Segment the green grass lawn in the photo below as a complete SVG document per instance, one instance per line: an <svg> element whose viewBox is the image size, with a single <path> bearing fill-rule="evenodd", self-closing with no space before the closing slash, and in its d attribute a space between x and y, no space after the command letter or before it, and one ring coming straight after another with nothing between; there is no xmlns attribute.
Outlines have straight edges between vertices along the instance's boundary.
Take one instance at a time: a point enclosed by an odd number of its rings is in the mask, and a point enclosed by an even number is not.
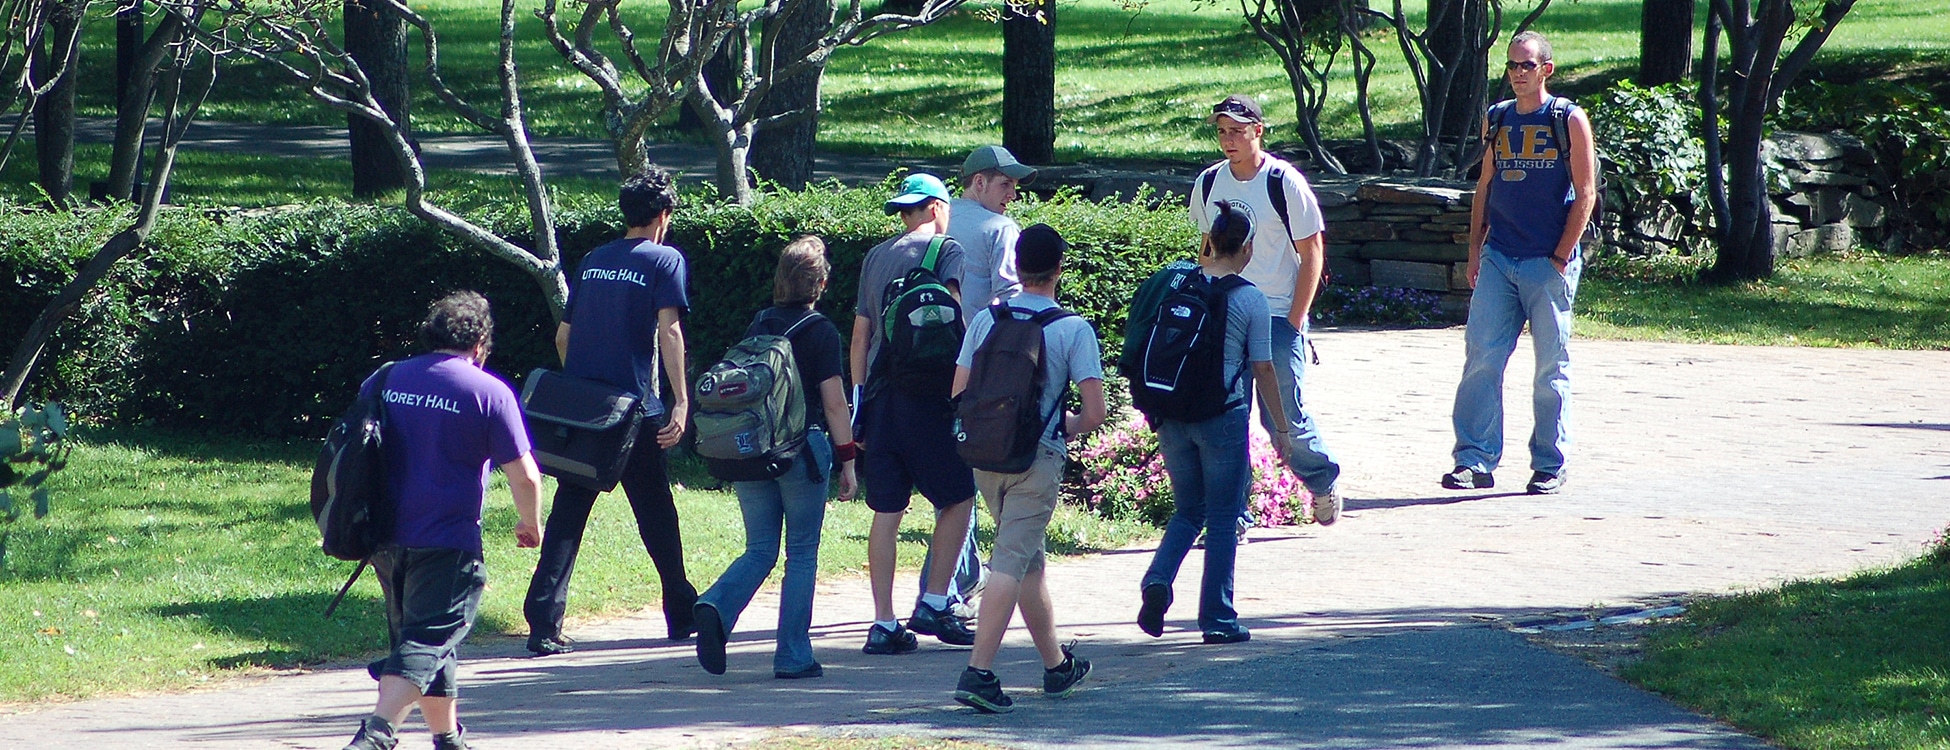
<svg viewBox="0 0 1950 750"><path fill-rule="evenodd" d="M320 554L307 503L313 444L228 441L132 433L91 437L76 450L70 469L54 477L54 514L17 524L0 578L0 703L183 688L253 670L348 660L383 650L385 640L381 594L369 575L360 581L335 618L320 615L352 566ZM572 618L589 619L630 613L659 600L658 586L623 499L610 495L600 500L579 558L571 603ZM490 581L476 637L524 634L520 602L537 553L513 546L514 509L497 477L485 522ZM703 589L743 550L742 521L730 491L681 489L676 493L691 580ZM831 505L820 555L820 576L853 580L864 587L865 538L871 514L859 501ZM1051 526L1051 549L1059 555L1119 547L1156 535L1148 526L1107 522L1066 507ZM917 512L902 531L899 555L903 569L918 569L930 524ZM701 487L708 481L696 466L677 465L678 481Z"/></svg>
<svg viewBox="0 0 1950 750"><path fill-rule="evenodd" d="M1234 6L1189 0L1075 0L1058 5L1057 144L1060 158L1210 159L1215 150L1199 119L1213 101L1234 90L1259 96L1277 127L1274 140L1293 139L1293 96L1277 59L1246 27ZM936 24L835 53L825 79L821 148L900 156L949 156L1000 138L1001 32L983 16L997 5L976 3ZM1640 3L1636 0L1557 0L1536 27L1552 36L1563 82L1617 80L1637 66ZM1886 0L1858 5L1827 44L1816 67L1873 56L1877 74L1891 62L1941 61L1950 54L1950 19L1937 0ZM518 53L531 129L538 134L603 138L597 89L564 64L540 36L540 21L523 13ZM467 96L491 97L499 8L470 0L423 0L414 4L440 28L450 81ZM317 124L343 124L344 115L298 97L292 86L258 65L229 68L203 114L206 119ZM1378 31L1370 41L1380 57L1373 88L1379 123L1391 134L1407 135L1415 128L1417 100L1391 35ZM84 54L82 109L93 116L111 113L112 25L98 22L90 27ZM1360 132L1350 71L1338 66L1323 126L1331 137L1355 137ZM470 132L470 127L445 112L425 86L415 88L415 127L431 132ZM653 4L633 4L642 17L629 19L638 33L655 34L662 11ZM1533 5L1520 2L1506 9L1511 26ZM663 141L697 137L665 131ZM1409 3L1409 14L1419 15L1424 4Z"/></svg>
<svg viewBox="0 0 1950 750"><path fill-rule="evenodd" d="M1942 547L1904 566L1833 581L1806 581L1756 593L1696 602L1679 623L1654 630L1647 644L1645 659L1622 670L1625 678L1789 748L1939 748L1950 746L1950 654L1942 641L1950 623L1950 557Z"/></svg>
<svg viewBox="0 0 1950 750"><path fill-rule="evenodd" d="M1942 255L1893 256L1860 254L1783 261L1774 279L1722 287L1707 286L1691 281L1696 266L1678 258L1654 264L1599 263L1581 282L1578 303L1577 335L1588 338L1761 345L1837 346L1950 350L1950 258Z"/></svg>

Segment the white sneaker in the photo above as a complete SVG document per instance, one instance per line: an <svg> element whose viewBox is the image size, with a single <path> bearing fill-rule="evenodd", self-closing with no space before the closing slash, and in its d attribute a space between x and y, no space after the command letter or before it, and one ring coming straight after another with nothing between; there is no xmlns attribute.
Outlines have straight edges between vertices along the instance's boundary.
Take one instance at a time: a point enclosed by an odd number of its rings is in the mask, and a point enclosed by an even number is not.
<svg viewBox="0 0 1950 750"><path fill-rule="evenodd" d="M1324 495L1317 495L1313 498L1312 509L1312 516L1315 523L1323 526L1332 525L1339 519L1343 506L1343 499L1336 486L1327 491Z"/></svg>
<svg viewBox="0 0 1950 750"><path fill-rule="evenodd" d="M1236 544L1244 546L1248 541L1248 535L1250 530L1255 524L1243 515L1236 520Z"/></svg>

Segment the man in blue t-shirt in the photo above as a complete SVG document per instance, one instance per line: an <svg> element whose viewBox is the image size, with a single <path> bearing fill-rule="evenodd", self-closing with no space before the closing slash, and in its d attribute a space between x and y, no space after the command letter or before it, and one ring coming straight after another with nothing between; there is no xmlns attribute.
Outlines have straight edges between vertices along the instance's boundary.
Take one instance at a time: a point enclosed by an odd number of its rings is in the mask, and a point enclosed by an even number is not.
<svg viewBox="0 0 1950 750"><path fill-rule="evenodd" d="M1554 72L1551 44L1536 31L1515 36L1507 50L1506 70L1515 98L1491 107L1485 121L1486 148L1472 211L1467 276L1474 290L1468 314L1465 369L1458 387L1452 418L1455 433L1454 468L1440 479L1448 489L1489 489L1503 450L1503 379L1507 362L1526 323L1530 326L1536 366L1533 388L1534 429L1530 442L1532 476L1525 487L1530 494L1555 493L1563 486L1570 400L1568 344L1572 334L1572 305L1582 265L1579 243L1596 201L1597 162L1589 120L1582 110L1547 93L1546 82Z"/></svg>
<svg viewBox="0 0 1950 750"><path fill-rule="evenodd" d="M678 519L666 469L665 451L681 439L688 417L685 346L680 317L688 310L686 258L676 249L664 244L678 199L670 174L655 168L622 183L618 202L628 228L624 237L592 250L579 265L555 340L565 374L606 383L642 396L656 439L637 439L619 482L635 515L641 538L658 570L669 639L682 640L694 632L693 609L698 594L686 576ZM530 632L526 648L538 655L567 653L574 643L561 633L572 571L587 520L598 492L563 482L558 487L547 522L546 540L525 598L524 613ZM660 399L659 364L669 381L668 403Z"/></svg>
<svg viewBox="0 0 1950 750"><path fill-rule="evenodd" d="M518 401L508 384L481 369L491 345L492 322L487 300L475 292L459 292L435 302L419 331L420 340L431 352L396 363L388 370L382 387L376 375L363 384L362 397L376 394L385 402L384 435L389 499L394 503L395 521L391 539L370 558L386 600L391 652L368 668L379 684L377 704L346 750L391 750L396 744L395 729L417 704L438 749L466 748L455 712L457 648L473 625L485 583L481 519L490 466L500 466L508 480L518 517L514 531L518 547L535 547L541 542L538 515L539 471L533 460Z"/></svg>

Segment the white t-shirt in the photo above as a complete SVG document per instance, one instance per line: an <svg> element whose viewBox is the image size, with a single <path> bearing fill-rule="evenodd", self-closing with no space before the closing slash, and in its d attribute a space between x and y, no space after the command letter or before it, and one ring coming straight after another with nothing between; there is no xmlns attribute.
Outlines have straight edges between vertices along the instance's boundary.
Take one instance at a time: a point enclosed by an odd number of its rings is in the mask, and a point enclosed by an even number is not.
<svg viewBox="0 0 1950 750"><path fill-rule="evenodd" d="M1015 246L1021 231L1016 222L1001 214L995 213L977 201L964 198L951 200L950 221L947 232L962 246L964 253L960 291L964 320L971 320L997 297L1006 297L1020 290L1015 261Z"/></svg>
<svg viewBox="0 0 1950 750"><path fill-rule="evenodd" d="M1201 233L1208 233L1212 222L1210 203L1225 201L1251 218L1254 257L1241 274L1265 294L1272 316L1286 317L1291 310L1293 291L1300 270L1299 259L1292 243L1323 231L1324 223L1315 195L1302 173L1289 163L1267 153L1263 158L1258 172L1248 181L1237 181L1226 162L1219 162L1209 197L1199 195L1201 182L1194 182L1189 205L1190 217ZM1265 184L1268 172L1275 167L1281 168L1291 228L1282 226Z"/></svg>

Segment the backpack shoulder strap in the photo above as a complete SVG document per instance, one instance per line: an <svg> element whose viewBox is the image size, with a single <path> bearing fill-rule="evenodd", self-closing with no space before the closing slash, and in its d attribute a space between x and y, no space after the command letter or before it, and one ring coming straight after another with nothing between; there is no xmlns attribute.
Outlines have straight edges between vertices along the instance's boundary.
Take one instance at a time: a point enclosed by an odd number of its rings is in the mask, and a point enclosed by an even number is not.
<svg viewBox="0 0 1950 750"><path fill-rule="evenodd" d="M1199 189L1196 196L1200 204L1210 199L1210 195L1214 186L1218 169L1226 163L1222 161L1207 168L1198 179L1198 185Z"/></svg>
<svg viewBox="0 0 1950 750"><path fill-rule="evenodd" d="M1284 190L1285 169L1281 167L1275 166L1267 172L1266 188L1269 200L1282 224L1290 243L1295 241L1289 216L1288 202Z"/></svg>
<svg viewBox="0 0 1950 750"><path fill-rule="evenodd" d="M1568 170L1570 142L1568 121L1575 104L1567 98L1554 95L1552 100L1548 105L1555 137L1562 152L1563 160Z"/></svg>
<svg viewBox="0 0 1950 750"><path fill-rule="evenodd" d="M945 234L938 233L930 240L928 249L920 266L932 274L936 274L940 255L945 245L947 238Z"/></svg>
<svg viewBox="0 0 1950 750"><path fill-rule="evenodd" d="M780 335L785 338L790 339L805 327L818 321L826 319L824 315L815 310L809 310L792 324Z"/></svg>
<svg viewBox="0 0 1950 750"><path fill-rule="evenodd" d="M1229 275L1213 280L1210 285L1215 293L1223 295L1229 294L1233 289L1245 286L1252 286L1251 282L1238 274L1229 274Z"/></svg>
<svg viewBox="0 0 1950 750"><path fill-rule="evenodd" d="M1030 320L1045 328L1058 320L1069 317L1078 317L1074 312L1058 307L1053 307L1037 312Z"/></svg>

